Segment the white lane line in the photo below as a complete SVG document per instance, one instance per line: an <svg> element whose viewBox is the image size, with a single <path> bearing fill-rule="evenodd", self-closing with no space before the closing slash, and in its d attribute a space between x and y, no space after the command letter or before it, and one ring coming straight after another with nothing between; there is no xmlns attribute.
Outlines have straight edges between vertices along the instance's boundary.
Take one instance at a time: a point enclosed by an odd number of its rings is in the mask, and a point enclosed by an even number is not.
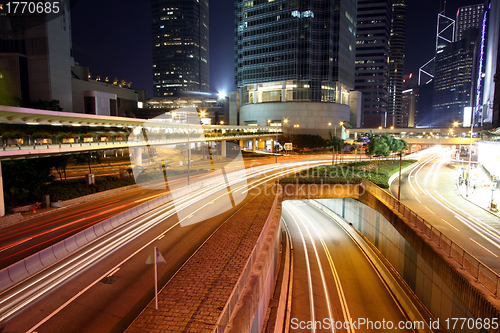
<svg viewBox="0 0 500 333"><path fill-rule="evenodd" d="M310 308L311 318L312 323L315 323L314 299L312 281L311 270L308 255L307 247L304 236L302 232L300 227L295 219L291 213L290 215L296 224L300 234L304 250L307 272L308 285L309 295ZM317 325L313 325L312 330L312 332L316 332L315 327Z"/></svg>
<svg viewBox="0 0 500 333"><path fill-rule="evenodd" d="M316 243L310 232L308 227L305 224L301 218L299 218L299 220L303 226L306 231L313 246L317 263L319 268L321 277L327 305L328 310L329 318L333 318L332 309L331 303L327 286L326 278L325 277L322 264L321 263L316 245ZM331 328L333 333L335 330L333 326ZM290 205L294 210L299 211L294 208L290 203ZM312 223L308 220L307 218L307 223ZM305 203L299 202L303 205L305 205ZM294 219L292 214L291 213L292 218Z"/></svg>
<svg viewBox="0 0 500 333"><path fill-rule="evenodd" d="M353 318L351 317L347 302L341 282L330 252L328 248L326 243L320 233L317 229L307 217L299 211L298 212L302 217L309 222L312 228L319 239L323 247L329 263L332 274L334 278L337 289L342 310L345 321L351 323ZM355 333L355 327L349 325L346 332Z"/></svg>
<svg viewBox="0 0 500 333"><path fill-rule="evenodd" d="M449 225L449 226L453 228L457 231L459 232L460 230L445 220L443 218L442 221L443 221Z"/></svg>
<svg viewBox="0 0 500 333"><path fill-rule="evenodd" d="M423 206L433 214L436 215L435 213L426 206L425 205Z"/></svg>
<svg viewBox="0 0 500 333"><path fill-rule="evenodd" d="M192 203L216 193L215 189L219 188L221 185L213 185L201 191L206 193L200 198L200 193L196 193L198 197L190 198L195 195L188 196L182 199L183 204L176 208L176 211L169 208L174 207L174 203L169 203L163 208L166 212L161 213L149 223L138 228L133 225L129 226L116 235L109 239L110 244L106 248L115 249L131 239L138 237L143 232L151 228L180 210L190 206ZM92 287L113 270L122 265L159 238L155 238L149 242L121 262L98 279L86 287L80 292L58 308L29 330L27 333L32 333L39 327L49 320L81 295ZM31 295L12 308L8 313L4 313L0 320L4 319L11 315L28 304L55 287L56 285L45 286L43 293L36 295ZM249 180L251 174L255 176L284 167L282 166L269 168L268 170L259 171L246 174L245 178L229 181L232 185L240 182ZM76 274L94 262L88 262L78 266L78 268L74 268L72 276ZM58 269L60 270L84 256L94 249L90 249L85 252ZM318 161L313 163L303 164L300 166L294 166L297 170L312 165L322 163ZM101 245L102 250L101 254L94 256L95 261L108 254ZM183 221L178 221L159 236L163 236ZM25 288L26 289L43 280L44 276ZM129 236L124 235L131 230L137 231L137 233ZM60 273L56 280L64 279L62 275L67 273ZM14 294L0 302L0 304L15 296ZM117 239L123 235L128 239L123 240ZM214 201L228 194L225 193L212 201ZM236 190L244 188L248 185L246 183ZM49 275L56 273L58 270L49 273ZM289 169L286 173L294 172ZM141 228L141 231L136 230Z"/></svg>
<svg viewBox="0 0 500 333"><path fill-rule="evenodd" d="M474 239L470 238L472 241L478 245L491 254L496 257L499 257L491 251L489 250L485 247L476 241Z"/></svg>

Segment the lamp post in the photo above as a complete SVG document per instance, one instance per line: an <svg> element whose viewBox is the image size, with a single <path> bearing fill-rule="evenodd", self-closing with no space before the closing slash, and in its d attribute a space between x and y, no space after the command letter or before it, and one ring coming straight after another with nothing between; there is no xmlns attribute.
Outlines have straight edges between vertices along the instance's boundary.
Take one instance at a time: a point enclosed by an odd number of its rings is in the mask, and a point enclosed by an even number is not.
<svg viewBox="0 0 500 333"><path fill-rule="evenodd" d="M401 183L401 175L402 159L402 153L400 150L399 156L400 154L399 169L399 173L398 190L398 201L400 201L400 197Z"/></svg>
<svg viewBox="0 0 500 333"><path fill-rule="evenodd" d="M474 111L472 114L471 124L470 135L469 160L469 168L467 176L466 195L467 198L468 196L468 195L470 184L471 178L470 176L471 172L471 168L472 148L473 131L474 121Z"/></svg>

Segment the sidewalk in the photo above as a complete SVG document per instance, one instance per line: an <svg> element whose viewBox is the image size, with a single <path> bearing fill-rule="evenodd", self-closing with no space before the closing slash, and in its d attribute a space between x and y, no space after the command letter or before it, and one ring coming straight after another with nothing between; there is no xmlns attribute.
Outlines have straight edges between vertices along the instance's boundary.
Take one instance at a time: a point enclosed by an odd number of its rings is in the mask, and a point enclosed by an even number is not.
<svg viewBox="0 0 500 333"><path fill-rule="evenodd" d="M143 311L127 329L126 333L160 332L164 333L183 332L203 332L210 333L215 329L217 321L224 308L255 245L269 214L275 197L262 194L253 199L228 219L186 263L163 288L158 295L159 308L155 311L155 303L153 299Z"/></svg>
<svg viewBox="0 0 500 333"><path fill-rule="evenodd" d="M500 198L500 190L496 188L492 191L492 183L489 176L481 166L472 170L473 179L467 190L466 184L459 184L456 178L456 185L461 196L465 199L479 207L500 218L500 214L497 209L491 209L491 204L493 197L498 205Z"/></svg>

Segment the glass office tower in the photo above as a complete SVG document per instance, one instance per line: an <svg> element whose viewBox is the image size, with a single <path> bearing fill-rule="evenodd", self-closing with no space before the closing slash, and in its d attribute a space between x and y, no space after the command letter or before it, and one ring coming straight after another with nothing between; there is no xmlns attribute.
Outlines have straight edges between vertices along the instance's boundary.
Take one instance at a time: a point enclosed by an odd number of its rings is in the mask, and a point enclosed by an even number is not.
<svg viewBox="0 0 500 333"><path fill-rule="evenodd" d="M349 92L354 86L356 0L307 1L287 0L236 0L235 7L235 85L240 93L240 106L263 103L302 102L326 102L349 105ZM258 117L251 117L248 107L244 121L248 124L259 123ZM287 118L286 113L272 114L268 117ZM305 116L308 112L303 108L297 115L301 112Z"/></svg>
<svg viewBox="0 0 500 333"><path fill-rule="evenodd" d="M179 91L209 92L209 7L208 0L151 0L152 26L153 71L154 79L154 97L173 96Z"/></svg>

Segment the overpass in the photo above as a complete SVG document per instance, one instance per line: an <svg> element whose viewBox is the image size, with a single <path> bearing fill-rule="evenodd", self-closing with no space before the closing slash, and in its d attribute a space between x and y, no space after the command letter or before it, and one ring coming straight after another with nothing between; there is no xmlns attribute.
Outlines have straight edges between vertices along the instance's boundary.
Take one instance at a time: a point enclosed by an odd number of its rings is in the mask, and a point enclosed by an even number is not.
<svg viewBox="0 0 500 333"><path fill-rule="evenodd" d="M75 154L102 150L125 149L132 148L137 150L146 147L185 143L199 144L205 142L221 142L223 147L226 141L238 140L241 148L264 149L266 141L271 140L273 148L276 136L282 134L282 128L269 126L242 126L189 124L185 122L166 117L159 119L145 119L92 115L12 107L0 106L0 123L32 126L47 125L58 127L83 128L93 131L126 131L127 137L110 140L107 136L98 140L86 140L70 139L60 140L48 139L40 143L26 135L23 139L13 141L9 144L3 144L0 151L0 160L43 157L56 155ZM151 134L149 138L139 135L144 128ZM187 133L191 133L191 138Z"/></svg>
<svg viewBox="0 0 500 333"><path fill-rule="evenodd" d="M0 161L7 160L22 159L85 153L90 152L123 149L132 150L133 162L134 166L142 166L142 153L144 149L169 145L189 144L191 148L200 149L203 143L220 142L222 158L226 156L226 141L238 141L241 148L250 148L254 153L256 149L265 150L266 141L271 141L271 148L275 147L274 143L278 135L282 133L282 127L264 126L243 126L190 124L184 119L174 119L171 115L148 120L144 119L108 116L81 114L4 106L0 106L0 123L29 126L33 127L47 125L56 128L75 128L81 131L102 132L121 132L123 135L110 140L110 136L98 137L96 132L90 140L74 138L56 139L54 134L51 138L41 140L25 135L19 139L14 139L3 142L0 148ZM4 207L2 174L0 165L0 217L5 214Z"/></svg>
<svg viewBox="0 0 500 333"><path fill-rule="evenodd" d="M355 139L364 133L371 132L376 135L380 135L387 134L407 141L409 145L468 145L471 143L470 128L457 127L443 128L395 128L379 127L377 128L355 128L349 129L349 134L354 136ZM482 128L474 129L472 143L481 138L478 135Z"/></svg>

